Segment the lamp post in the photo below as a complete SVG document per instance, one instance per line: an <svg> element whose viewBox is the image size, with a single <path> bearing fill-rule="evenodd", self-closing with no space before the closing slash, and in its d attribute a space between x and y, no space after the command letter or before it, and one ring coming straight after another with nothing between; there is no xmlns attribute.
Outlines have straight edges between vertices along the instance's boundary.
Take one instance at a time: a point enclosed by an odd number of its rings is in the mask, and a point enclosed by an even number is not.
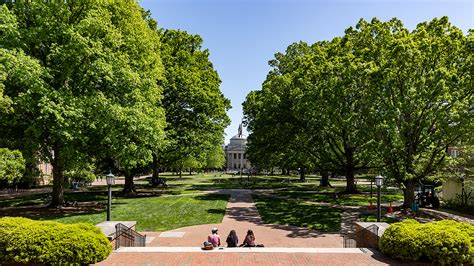
<svg viewBox="0 0 474 266"><path fill-rule="evenodd" d="M381 208L380 204L381 198L381 187L383 184L383 177L381 176L376 176L375 179L375 185L376 185L378 189L377 204L377 222L380 222L381 216Z"/></svg>
<svg viewBox="0 0 474 266"><path fill-rule="evenodd" d="M106 175L106 182L108 186L108 198L107 215L107 221L110 221L111 203L112 198L112 194L111 185L115 184L115 177L110 171L109 174Z"/></svg>
<svg viewBox="0 0 474 266"><path fill-rule="evenodd" d="M240 174L241 184L243 180L242 178L243 160L243 137L244 136L240 135L240 145L241 143L240 148Z"/></svg>

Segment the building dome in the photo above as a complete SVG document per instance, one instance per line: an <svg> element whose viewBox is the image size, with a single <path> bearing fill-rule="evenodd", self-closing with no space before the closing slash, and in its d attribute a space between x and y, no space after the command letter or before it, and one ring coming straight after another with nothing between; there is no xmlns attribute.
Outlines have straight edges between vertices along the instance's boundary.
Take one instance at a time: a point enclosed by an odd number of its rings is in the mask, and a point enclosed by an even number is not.
<svg viewBox="0 0 474 266"><path fill-rule="evenodd" d="M230 140L229 144L225 146L224 151L225 149L226 163L226 169L232 171L242 171L242 169L248 169L251 167L250 163L246 157L245 153L247 144L247 138L243 134L242 123L239 126L238 134L233 136Z"/></svg>
<svg viewBox="0 0 474 266"><path fill-rule="evenodd" d="M244 135L238 136L240 135L234 135L230 140L229 146L237 146L246 145L247 141L246 137Z"/></svg>
<svg viewBox="0 0 474 266"><path fill-rule="evenodd" d="M232 137L231 140L240 140L245 139L247 138L243 135L239 136L240 135L236 135Z"/></svg>

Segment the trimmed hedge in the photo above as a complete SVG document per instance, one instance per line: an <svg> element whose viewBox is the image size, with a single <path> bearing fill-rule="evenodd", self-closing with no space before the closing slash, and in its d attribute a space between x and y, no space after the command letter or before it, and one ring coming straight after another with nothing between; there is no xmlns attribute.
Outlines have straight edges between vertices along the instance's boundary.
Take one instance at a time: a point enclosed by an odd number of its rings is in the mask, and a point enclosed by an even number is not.
<svg viewBox="0 0 474 266"><path fill-rule="evenodd" d="M472 263L474 256L474 226L464 223L448 220L441 221L422 224L414 220L409 219L402 222L393 224L386 229L379 242L380 248L383 253L391 257L400 259L417 261L421 259L427 259L439 264L462 264L468 262Z"/></svg>
<svg viewBox="0 0 474 266"><path fill-rule="evenodd" d="M36 221L19 217L5 217L0 219L0 262L42 263L53 264L90 264L99 262L107 258L112 251L112 247L109 241L103 233L96 226L84 223L72 224L65 224L49 221Z"/></svg>

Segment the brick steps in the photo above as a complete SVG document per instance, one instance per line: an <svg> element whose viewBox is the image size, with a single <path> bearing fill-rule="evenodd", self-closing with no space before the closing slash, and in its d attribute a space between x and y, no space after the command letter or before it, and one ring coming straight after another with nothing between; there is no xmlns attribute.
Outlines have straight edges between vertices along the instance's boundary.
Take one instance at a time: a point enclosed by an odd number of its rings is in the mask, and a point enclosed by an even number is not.
<svg viewBox="0 0 474 266"><path fill-rule="evenodd" d="M308 253L331 254L365 254L369 255L379 253L375 250L366 248L298 248L276 247L259 247L223 248L216 248L213 250L203 250L199 247L121 247L113 253L193 253L197 252L212 253Z"/></svg>

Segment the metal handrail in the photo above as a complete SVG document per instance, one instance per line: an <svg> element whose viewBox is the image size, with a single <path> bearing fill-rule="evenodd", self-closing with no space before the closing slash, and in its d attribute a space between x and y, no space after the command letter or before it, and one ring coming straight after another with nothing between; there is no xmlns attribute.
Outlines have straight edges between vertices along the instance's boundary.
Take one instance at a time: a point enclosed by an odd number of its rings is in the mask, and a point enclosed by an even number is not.
<svg viewBox="0 0 474 266"><path fill-rule="evenodd" d="M127 226L121 223L119 223L115 225L116 230L115 239L115 248L117 249L120 247L145 247L146 243L146 235L142 235L137 232L130 227Z"/></svg>
<svg viewBox="0 0 474 266"><path fill-rule="evenodd" d="M364 228L363 228L353 233L345 235L343 238L343 248L354 248L358 247L369 248L378 248L378 233L379 227L374 224Z"/></svg>

